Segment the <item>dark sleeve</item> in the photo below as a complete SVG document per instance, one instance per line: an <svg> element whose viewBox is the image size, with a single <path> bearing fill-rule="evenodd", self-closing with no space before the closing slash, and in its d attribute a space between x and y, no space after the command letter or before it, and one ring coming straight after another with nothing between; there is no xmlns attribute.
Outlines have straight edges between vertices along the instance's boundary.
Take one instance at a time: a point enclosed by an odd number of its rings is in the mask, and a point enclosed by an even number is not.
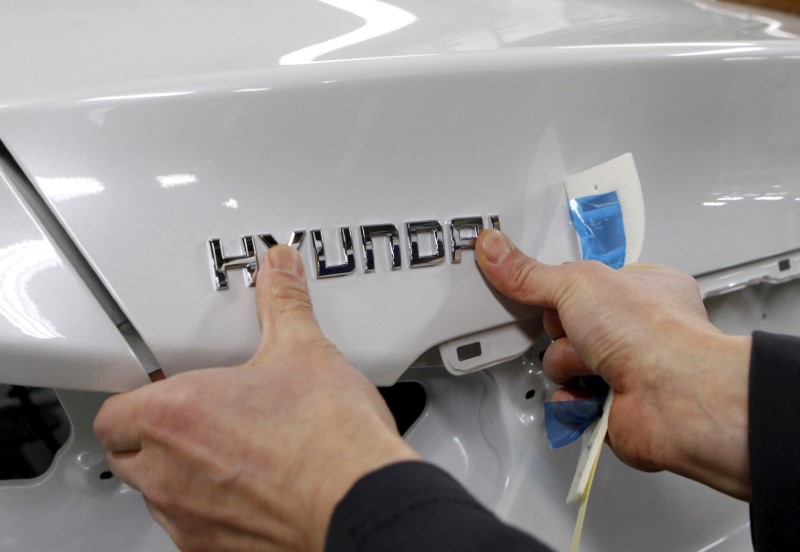
<svg viewBox="0 0 800 552"><path fill-rule="evenodd" d="M751 488L751 516L753 544L756 550L767 551L800 550L800 394L800 337L754 332L749 385L749 448Z"/></svg>
<svg viewBox="0 0 800 552"><path fill-rule="evenodd" d="M326 552L394 552L457 551L462 552L500 550L507 552L544 552L548 549L529 536L503 523L474 499L462 486L443 470L423 462L404 462L384 467L361 478L337 506L332 517L325 548Z"/></svg>

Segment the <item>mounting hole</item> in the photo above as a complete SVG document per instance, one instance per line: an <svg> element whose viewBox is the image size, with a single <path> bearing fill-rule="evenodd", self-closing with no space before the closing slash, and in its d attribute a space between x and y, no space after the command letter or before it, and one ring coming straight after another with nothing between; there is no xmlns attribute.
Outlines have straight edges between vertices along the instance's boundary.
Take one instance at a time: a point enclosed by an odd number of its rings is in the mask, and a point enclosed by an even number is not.
<svg viewBox="0 0 800 552"><path fill-rule="evenodd" d="M114 475L111 471L107 470L104 471L102 471L99 475L100 480L106 480L110 479L114 477Z"/></svg>
<svg viewBox="0 0 800 552"><path fill-rule="evenodd" d="M789 259L784 259L780 261L779 260L778 267L780 271L785 271L790 269L791 268L791 264Z"/></svg>
<svg viewBox="0 0 800 552"><path fill-rule="evenodd" d="M525 398L529 400L533 398L534 397L536 393L535 389L531 389L525 393Z"/></svg>

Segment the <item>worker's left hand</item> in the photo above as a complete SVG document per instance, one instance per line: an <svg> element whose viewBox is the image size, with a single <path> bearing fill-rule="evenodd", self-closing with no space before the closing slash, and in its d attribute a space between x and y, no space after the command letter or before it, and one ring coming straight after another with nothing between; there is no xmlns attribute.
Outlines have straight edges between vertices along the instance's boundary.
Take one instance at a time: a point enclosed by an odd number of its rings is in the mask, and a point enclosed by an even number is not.
<svg viewBox="0 0 800 552"><path fill-rule="evenodd" d="M419 457L398 435L394 420L376 389L362 374L355 370L322 334L313 317L301 260L295 249L280 245L269 250L258 273L256 300L263 333L261 346L251 360L241 366L187 372L108 399L95 420L95 432L106 449L111 471L143 493L150 511L182 550L322 550L329 520L336 504L360 477L387 464Z"/></svg>

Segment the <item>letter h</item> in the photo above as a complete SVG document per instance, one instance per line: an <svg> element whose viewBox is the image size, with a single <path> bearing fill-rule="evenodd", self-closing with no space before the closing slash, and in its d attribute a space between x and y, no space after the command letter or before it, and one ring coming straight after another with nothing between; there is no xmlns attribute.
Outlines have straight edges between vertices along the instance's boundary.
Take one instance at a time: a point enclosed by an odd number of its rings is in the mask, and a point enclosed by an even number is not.
<svg viewBox="0 0 800 552"><path fill-rule="evenodd" d="M216 290L224 290L228 289L228 281L226 272L230 269L244 269L245 282L248 287L255 286L254 277L258 267L258 262L256 253L254 239L252 236L243 236L241 241L245 254L237 256L225 257L223 251L220 240L216 239L209 240L209 247L213 269L213 275L214 285Z"/></svg>

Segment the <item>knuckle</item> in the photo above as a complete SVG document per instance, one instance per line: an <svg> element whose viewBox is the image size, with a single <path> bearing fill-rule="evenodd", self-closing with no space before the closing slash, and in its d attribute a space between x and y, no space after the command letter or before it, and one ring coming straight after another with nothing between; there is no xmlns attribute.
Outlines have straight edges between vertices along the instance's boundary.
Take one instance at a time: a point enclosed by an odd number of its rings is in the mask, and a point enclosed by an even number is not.
<svg viewBox="0 0 800 552"><path fill-rule="evenodd" d="M179 376L175 376L169 385L164 385L160 390L149 397L147 401L142 404L139 414L141 418L143 433L151 438L158 439L159 436L169 436L179 427L184 419L192 420L196 409L197 395L190 386L173 383Z"/></svg>
<svg viewBox="0 0 800 552"><path fill-rule="evenodd" d="M173 397L172 402L167 402L157 397L153 397L146 401L142 406L142 411L140 414L146 428L163 426L164 422L168 422L172 417L172 412L174 405L180 401L180 391L179 388Z"/></svg>
<svg viewBox="0 0 800 552"><path fill-rule="evenodd" d="M574 266L587 275L596 275L604 273L611 273L612 269L607 265L600 261L594 260L583 260L585 261L580 261L574 264Z"/></svg>
<svg viewBox="0 0 800 552"><path fill-rule="evenodd" d="M107 406L109 399L107 399L104 403L93 422L93 431L101 443L106 442L110 425L107 421L107 417L108 413Z"/></svg>
<svg viewBox="0 0 800 552"><path fill-rule="evenodd" d="M692 276L686 273L680 272L678 276L683 283L685 285L694 292L699 295L700 293L700 287L698 281Z"/></svg>

